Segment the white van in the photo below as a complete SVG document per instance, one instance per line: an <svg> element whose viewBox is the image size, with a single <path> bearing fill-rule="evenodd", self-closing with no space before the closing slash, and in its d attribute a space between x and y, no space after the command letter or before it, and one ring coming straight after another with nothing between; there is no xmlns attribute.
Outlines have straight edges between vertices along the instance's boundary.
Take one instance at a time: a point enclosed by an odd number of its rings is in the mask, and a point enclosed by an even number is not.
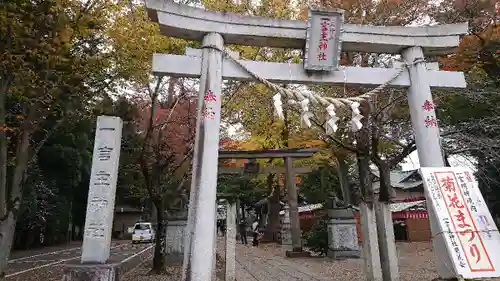
<svg viewBox="0 0 500 281"><path fill-rule="evenodd" d="M132 243L136 243L147 242L152 243L155 239L155 233L152 224L149 222L139 222L134 225L134 229L132 235Z"/></svg>

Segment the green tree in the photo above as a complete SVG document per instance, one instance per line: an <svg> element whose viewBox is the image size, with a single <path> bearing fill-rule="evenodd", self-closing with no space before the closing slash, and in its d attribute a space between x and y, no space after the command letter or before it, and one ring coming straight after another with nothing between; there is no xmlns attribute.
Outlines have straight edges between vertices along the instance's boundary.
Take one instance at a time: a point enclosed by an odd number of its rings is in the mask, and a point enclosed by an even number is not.
<svg viewBox="0 0 500 281"><path fill-rule="evenodd" d="M308 204L324 203L332 194L335 194L337 197L342 198L342 193L337 171L331 167L327 166L320 166L319 168L315 169L310 173L301 177L302 179L299 185L299 190L300 194L304 197Z"/></svg>
<svg viewBox="0 0 500 281"><path fill-rule="evenodd" d="M440 59L444 69L465 71L468 84L468 89L444 92L440 98L439 115L441 123L448 131L443 142L446 155L458 155L471 161L477 168L476 176L479 182L479 186L487 202L494 217L500 215L499 203L500 193L498 173L500 158L498 151L500 144L499 138L500 134L499 117L500 99L498 95L498 89L500 85L500 58L498 51L500 44L500 27L497 23L484 25L477 21L471 28L476 32L462 38L458 51L456 55ZM457 14L463 9L458 9Z"/></svg>
<svg viewBox="0 0 500 281"><path fill-rule="evenodd" d="M92 105L86 113L81 115L78 120L67 120L49 137L34 159L27 175L27 180L23 187L23 200L21 207L20 216L17 223L14 248L29 248L40 244L39 237L43 235L43 244L48 245L65 242L71 239L81 238L82 232L76 237L76 228L83 230L85 221L86 207L92 156L96 117L100 115L109 115L122 117L124 123L116 199L117 204L128 204L139 207L144 203L145 195L138 192L142 190L142 179L137 161L139 147L137 141L139 137L135 125L137 110L134 104L122 96L117 100L105 98Z"/></svg>
<svg viewBox="0 0 500 281"><path fill-rule="evenodd" d="M170 79L151 75L152 53L181 53L186 45L185 41L169 38L161 35L158 25L148 18L143 6L136 4L132 1L123 1L119 6L117 15L106 32L114 51L112 55L113 65L110 71L115 77L120 77L119 81L131 94L134 101L140 109L139 116L136 120L139 133L139 148L137 152L137 162L143 183L142 187L136 189L136 194L146 194L153 206L157 221L157 235L152 273L161 273L165 272L165 258L164 254L166 221L165 212L169 210L172 204L177 204L183 192L189 172L189 162L192 150L191 143L194 139L194 120L196 115L192 111L197 107L192 99L190 90L186 88L182 80ZM181 88L181 94L176 92L176 86ZM179 130L186 127L185 131ZM171 197L176 200L170 201Z"/></svg>
<svg viewBox="0 0 500 281"><path fill-rule="evenodd" d="M0 278L4 277L14 233L15 226L19 213L27 170L34 156L60 124L62 119L79 113L90 100L106 90L109 86L104 69L107 64L106 56L101 52L103 40L101 31L108 19L109 3L65 0L31 1L3 1L0 6L0 169Z"/></svg>

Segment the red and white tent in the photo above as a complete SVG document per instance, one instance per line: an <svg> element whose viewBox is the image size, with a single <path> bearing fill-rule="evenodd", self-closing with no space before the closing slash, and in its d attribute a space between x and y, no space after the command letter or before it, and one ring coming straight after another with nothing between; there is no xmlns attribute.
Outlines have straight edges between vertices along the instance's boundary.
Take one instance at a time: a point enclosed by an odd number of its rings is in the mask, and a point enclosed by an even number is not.
<svg viewBox="0 0 500 281"><path fill-rule="evenodd" d="M390 206L390 211L391 209L393 219L406 219L410 218L419 219L427 219L428 215L426 207L426 200L419 200L419 201L392 203Z"/></svg>

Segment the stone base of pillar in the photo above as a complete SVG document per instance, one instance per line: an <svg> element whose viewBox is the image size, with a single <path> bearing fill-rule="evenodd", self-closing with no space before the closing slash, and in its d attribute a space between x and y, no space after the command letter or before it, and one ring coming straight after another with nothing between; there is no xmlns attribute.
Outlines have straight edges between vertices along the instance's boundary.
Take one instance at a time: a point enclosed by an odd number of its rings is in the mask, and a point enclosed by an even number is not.
<svg viewBox="0 0 500 281"><path fill-rule="evenodd" d="M63 276L62 281L119 281L119 264L69 264L63 266Z"/></svg>
<svg viewBox="0 0 500 281"><path fill-rule="evenodd" d="M361 257L360 251L358 250L342 250L336 249L338 250L329 250L327 254L327 257L332 259L336 259L340 260L345 259L357 259Z"/></svg>
<svg viewBox="0 0 500 281"><path fill-rule="evenodd" d="M296 258L311 257L311 253L308 251L301 249L294 249L291 251L286 251L285 254L287 258Z"/></svg>
<svg viewBox="0 0 500 281"><path fill-rule="evenodd" d="M173 259L178 258L182 259L184 251L184 239L187 226L187 220L182 220L169 220L166 229L166 237L165 254L172 257Z"/></svg>
<svg viewBox="0 0 500 281"><path fill-rule="evenodd" d="M336 209L328 210L329 218L328 224L329 248L327 256L334 259L361 258L360 248L358 242L356 223L356 220L352 209L348 208L340 208Z"/></svg>

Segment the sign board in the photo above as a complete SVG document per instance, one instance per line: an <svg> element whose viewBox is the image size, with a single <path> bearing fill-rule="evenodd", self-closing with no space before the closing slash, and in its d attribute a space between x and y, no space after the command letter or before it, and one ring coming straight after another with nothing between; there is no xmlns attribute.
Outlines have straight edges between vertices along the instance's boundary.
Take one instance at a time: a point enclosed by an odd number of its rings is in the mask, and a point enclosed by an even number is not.
<svg viewBox="0 0 500 281"><path fill-rule="evenodd" d="M466 279L494 277L500 277L500 252L498 248L500 244L500 235L481 193L473 173L470 169L458 167L444 167L440 168L420 168L428 201L427 206L433 208L439 228L438 235L442 235L444 239L448 256L456 276L461 276Z"/></svg>
<svg viewBox="0 0 500 281"><path fill-rule="evenodd" d="M343 20L343 10L337 9L309 9L309 13L306 37L306 45L304 63L304 69L312 71L332 71L338 68L341 49L341 42L340 37L342 32Z"/></svg>

